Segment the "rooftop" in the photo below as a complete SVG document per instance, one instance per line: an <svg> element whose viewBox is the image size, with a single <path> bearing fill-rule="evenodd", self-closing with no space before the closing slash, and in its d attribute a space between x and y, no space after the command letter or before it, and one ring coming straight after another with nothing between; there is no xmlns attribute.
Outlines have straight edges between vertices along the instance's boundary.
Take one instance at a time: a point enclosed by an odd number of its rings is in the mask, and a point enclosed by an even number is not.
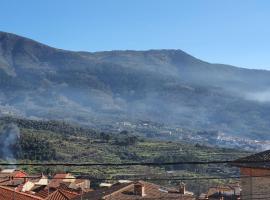
<svg viewBox="0 0 270 200"><path fill-rule="evenodd" d="M242 158L235 160L237 162L232 165L240 167L255 168L259 168L270 169L270 150L266 150L268 151L265 151L258 153ZM245 161L247 163L244 163ZM242 161L243 163L241 163ZM249 162L251 163L248 163Z"/></svg>
<svg viewBox="0 0 270 200"><path fill-rule="evenodd" d="M1 186L0 187L0 200L11 200L15 199L16 196L16 199L21 200L44 200L41 198L36 196L21 192L14 191L13 189L7 187Z"/></svg>
<svg viewBox="0 0 270 200"><path fill-rule="evenodd" d="M68 182L72 182L72 178L76 178L74 177L70 174L66 173L68 174L55 174L55 175L51 181L49 182L48 187L51 188L56 188L60 186L60 184L64 182L64 181Z"/></svg>
<svg viewBox="0 0 270 200"><path fill-rule="evenodd" d="M70 192L63 190L56 190L56 191L50 194L46 199L47 200L69 200L77 196L78 196L78 194Z"/></svg>
<svg viewBox="0 0 270 200"><path fill-rule="evenodd" d="M82 197L91 200L109 199L112 200L133 200L138 199L142 200L155 199L171 200L175 199L182 200L194 200L195 198L190 194L181 194L175 189L166 189L162 188L158 185L152 183L141 181L138 182L141 184L145 187L144 191L145 195L141 196L137 194L134 193L134 185L139 183L131 182L133 183L125 183L121 184L121 183L116 184L109 188L103 189L99 189L95 191L87 193ZM80 200L80 197L78 197L73 200Z"/></svg>
<svg viewBox="0 0 270 200"><path fill-rule="evenodd" d="M70 188L68 188L65 184L61 184L56 188L50 188L46 187L36 192L35 195L45 199L52 199L52 196L62 196L64 200L67 199L65 198L71 199L81 194L81 192L82 191Z"/></svg>

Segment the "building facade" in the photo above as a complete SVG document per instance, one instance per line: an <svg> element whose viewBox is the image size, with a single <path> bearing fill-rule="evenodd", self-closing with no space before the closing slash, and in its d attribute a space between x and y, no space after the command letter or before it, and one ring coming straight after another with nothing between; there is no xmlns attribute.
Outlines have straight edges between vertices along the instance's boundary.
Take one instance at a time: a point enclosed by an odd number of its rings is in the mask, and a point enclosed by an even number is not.
<svg viewBox="0 0 270 200"><path fill-rule="evenodd" d="M262 152L247 157L236 160L234 166L236 166L240 168L241 180L241 189L242 187L241 198L243 200L255 200L259 199L266 200L270 200L270 150Z"/></svg>

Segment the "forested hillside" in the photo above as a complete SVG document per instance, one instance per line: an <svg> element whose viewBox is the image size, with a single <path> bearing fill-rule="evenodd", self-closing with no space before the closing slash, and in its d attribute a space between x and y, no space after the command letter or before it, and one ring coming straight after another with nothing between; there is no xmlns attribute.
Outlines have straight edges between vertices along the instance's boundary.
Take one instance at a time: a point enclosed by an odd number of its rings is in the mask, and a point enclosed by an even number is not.
<svg viewBox="0 0 270 200"><path fill-rule="evenodd" d="M5 148L10 148L11 154L5 155L2 147L0 157L2 160L17 159L20 161L43 162L68 162L77 163L81 162L100 163L143 162L160 162L210 160L227 160L239 157L249 152L245 152L231 149L217 148L212 148L196 144L192 145L181 142L175 142L157 141L145 138L123 131L115 134L100 132L70 124L54 121L41 121L27 120L12 118L0 118L0 136L6 135L11 135L18 130L17 137L12 138L15 141L8 143L14 146L5 146Z"/></svg>
<svg viewBox="0 0 270 200"><path fill-rule="evenodd" d="M212 148L196 144L192 145L181 142L158 141L138 136L125 131L114 134L96 131L78 126L77 125L54 121L40 121L12 118L0 118L0 138L13 135L8 142L1 140L0 157L0 162L23 163L64 163L104 163L153 162L160 163L164 162L193 161L228 160L239 158L250 153L234 149L216 148ZM90 167L85 166L79 167L43 166L44 167L32 166L18 166L32 174L40 173L51 174L55 172L61 172L66 171L71 172L77 175L86 175L94 178L104 178L131 179L138 178L142 179L160 177L158 178L211 176L215 177L232 176L237 175L238 169L225 165L189 165L171 165L167 166L136 166L108 167L104 166ZM196 191L198 190L196 182L189 182L189 186ZM201 190L206 189L207 185L205 182L205 188L201 186ZM211 182L222 181L220 180L212 180ZM165 180L162 184L169 184Z"/></svg>

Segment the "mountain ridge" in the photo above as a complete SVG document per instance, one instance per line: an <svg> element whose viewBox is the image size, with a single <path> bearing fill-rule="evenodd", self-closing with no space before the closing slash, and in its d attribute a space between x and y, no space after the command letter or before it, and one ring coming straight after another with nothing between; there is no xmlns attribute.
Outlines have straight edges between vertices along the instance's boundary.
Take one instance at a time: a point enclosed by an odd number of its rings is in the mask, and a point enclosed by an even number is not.
<svg viewBox="0 0 270 200"><path fill-rule="evenodd" d="M270 118L269 105L270 89L270 71L246 69L222 64L213 64L203 61L188 54L181 50L151 50L147 51L119 50L114 51L92 52L69 51L47 46L29 39L8 33L0 32L0 113L16 115L31 118L62 119L79 122L90 125L100 121L113 124L118 121L133 120L149 120L201 130L219 130L229 134L233 134L256 138L270 138L267 133L270 127L267 122Z"/></svg>
<svg viewBox="0 0 270 200"><path fill-rule="evenodd" d="M77 53L81 54L94 54L113 53L121 53L130 52L134 53L149 52L175 52L179 51L191 57L208 64L218 65L223 66L235 68L240 69L255 71L263 71L270 72L270 70L264 69L256 69L241 67L229 64L221 63L210 62L204 61L201 59L197 57L191 55L191 54L184 51L180 49L155 49L137 50L126 49L126 50L117 50L99 51L89 51L79 50L77 51L73 50L69 50L61 48L54 47L43 43L33 39L28 38L24 36L21 36L17 34L9 32L1 31L0 29L0 40L3 35L7 35L13 37L15 37L19 39L23 39L28 41L29 42L37 43L42 46L43 46L56 50L60 51Z"/></svg>

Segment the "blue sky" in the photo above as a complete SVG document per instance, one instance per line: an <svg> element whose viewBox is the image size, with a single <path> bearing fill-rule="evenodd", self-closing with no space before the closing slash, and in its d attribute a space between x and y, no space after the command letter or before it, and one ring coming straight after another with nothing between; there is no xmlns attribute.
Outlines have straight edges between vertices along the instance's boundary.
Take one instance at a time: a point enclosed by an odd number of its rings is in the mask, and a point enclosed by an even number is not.
<svg viewBox="0 0 270 200"><path fill-rule="evenodd" d="M58 48L73 50L96 51L123 49L145 50L150 49L181 49L203 60L216 63L223 63L250 68L270 69L270 1L266 0L46 0L42 1L34 0L1 0L0 30L14 33L28 37Z"/></svg>

